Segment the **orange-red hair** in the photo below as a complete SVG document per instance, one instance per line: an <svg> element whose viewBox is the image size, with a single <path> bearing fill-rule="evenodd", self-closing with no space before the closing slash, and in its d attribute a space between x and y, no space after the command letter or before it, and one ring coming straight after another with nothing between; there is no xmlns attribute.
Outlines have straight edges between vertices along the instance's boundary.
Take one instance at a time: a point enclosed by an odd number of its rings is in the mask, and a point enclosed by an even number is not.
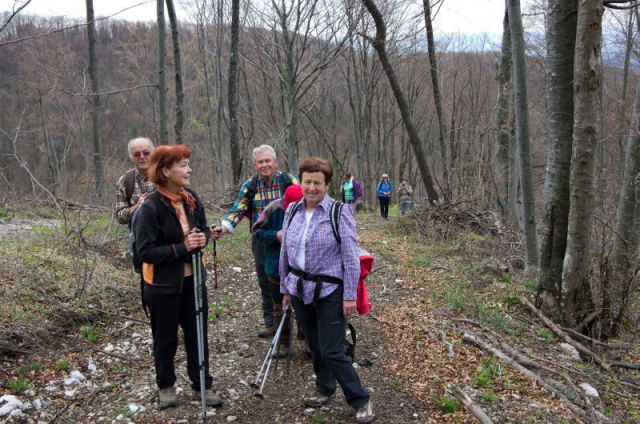
<svg viewBox="0 0 640 424"><path fill-rule="evenodd" d="M150 165L148 174L151 181L157 185L165 187L167 180L161 169L165 168L171 168L173 164L184 159L189 159L191 155L190 149L183 145L161 145L156 147L150 158Z"/></svg>

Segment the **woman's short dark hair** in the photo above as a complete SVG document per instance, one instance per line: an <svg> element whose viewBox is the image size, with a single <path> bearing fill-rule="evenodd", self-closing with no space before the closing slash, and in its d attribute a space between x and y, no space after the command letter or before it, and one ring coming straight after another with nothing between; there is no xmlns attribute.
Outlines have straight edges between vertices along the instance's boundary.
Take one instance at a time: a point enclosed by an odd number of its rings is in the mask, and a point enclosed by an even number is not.
<svg viewBox="0 0 640 424"><path fill-rule="evenodd" d="M150 165L148 173L149 179L155 184L161 186L165 186L168 180L161 170L164 168L171 168L173 164L184 159L189 159L191 155L190 149L183 145L160 145L155 149L150 158Z"/></svg>
<svg viewBox="0 0 640 424"><path fill-rule="evenodd" d="M324 175L325 184L329 184L333 175L333 167L331 163L326 159L318 157L307 157L302 163L299 168L299 177L302 181L302 176L305 172L309 173L320 172Z"/></svg>

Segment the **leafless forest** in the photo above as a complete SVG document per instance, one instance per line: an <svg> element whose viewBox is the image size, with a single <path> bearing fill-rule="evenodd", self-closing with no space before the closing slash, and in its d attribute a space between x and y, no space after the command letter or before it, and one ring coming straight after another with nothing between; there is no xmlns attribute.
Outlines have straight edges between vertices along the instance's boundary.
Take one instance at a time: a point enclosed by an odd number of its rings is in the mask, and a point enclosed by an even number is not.
<svg viewBox="0 0 640 424"><path fill-rule="evenodd" d="M523 8L519 0L507 0L504 15L493 18L503 24L503 34L441 34L434 30L442 0L279 0L265 1L183 0L189 19L176 19L173 0L158 1L159 14L141 24L93 15L92 1L87 0L87 20L32 16L19 9L24 0L0 14L0 193L6 206L36 200L110 207L115 181L130 165L125 142L136 136L148 136L156 143L183 143L192 149L193 187L212 205L224 205L253 170L249 151L263 142L276 147L281 168L296 173L299 161L310 154L331 158L337 173L350 172L363 182L368 207L376 207L375 185L383 172L395 183L406 176L415 190L422 217L459 216L461 209L491 213L500 226L521 235L523 266L536 282L535 305L547 315L584 337L604 340L637 330L639 304L638 263L640 147L640 56L638 3L633 0L538 0Z"/></svg>

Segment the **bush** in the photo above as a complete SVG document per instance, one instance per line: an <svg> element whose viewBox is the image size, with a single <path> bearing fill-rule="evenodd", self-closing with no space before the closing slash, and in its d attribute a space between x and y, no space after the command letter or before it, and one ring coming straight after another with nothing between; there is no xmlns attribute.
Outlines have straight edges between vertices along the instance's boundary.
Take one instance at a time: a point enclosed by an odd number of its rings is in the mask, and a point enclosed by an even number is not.
<svg viewBox="0 0 640 424"><path fill-rule="evenodd" d="M440 410L444 413L451 413L456 412L459 408L459 404L457 399L448 395L444 395L439 399L438 403Z"/></svg>

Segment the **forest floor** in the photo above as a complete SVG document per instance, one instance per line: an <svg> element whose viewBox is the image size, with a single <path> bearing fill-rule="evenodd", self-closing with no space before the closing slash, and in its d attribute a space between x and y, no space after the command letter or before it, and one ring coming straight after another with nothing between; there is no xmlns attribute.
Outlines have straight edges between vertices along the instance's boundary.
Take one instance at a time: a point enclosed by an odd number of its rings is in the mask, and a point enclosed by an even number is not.
<svg viewBox="0 0 640 424"><path fill-rule="evenodd" d="M615 368L608 372L561 345L562 341L520 302L521 297L532 299L537 284L513 267L521 262L520 243L451 220L448 228L423 228L411 217L399 217L394 209L388 222L373 213L357 214L358 234L362 247L375 255L374 272L366 279L373 312L351 319L357 331L356 367L366 388L370 391L377 423L475 422L474 416L453 396L456 388L467 394L494 422L523 423L595 422L609 417L612 422L640 422L640 371ZM67 215L68 226L55 213L35 208L20 211L0 208L0 227L28 221L28 231L16 224L0 242L0 382L0 422L153 422L194 423L199 421L199 401L191 396L182 345L176 357L178 408L158 410L151 349L151 331L141 307L138 280L123 257L126 229L113 223L108 212L80 211ZM346 404L340 390L334 402L319 410L304 410L300 398L314 390L313 371L300 340L295 340L290 375L284 374L284 361L269 377L262 400L257 398L251 386L270 342L255 336L261 325L258 288L250 252L248 232L244 223L238 234L218 241L219 289L209 281L210 306L218 308L219 321L210 313L209 340L214 387L225 401L224 407L209 410L208 423L354 423L353 412ZM463 333L472 334L503 351L506 343L539 365L532 370L565 391L573 404L585 406L581 418L566 403L508 363L463 340ZM620 340L609 341L609 350L587 345L608 358L640 364L640 348L635 338L638 329L629 329ZM578 386L587 383L598 391L599 397L590 397ZM210 246L206 252L209 269L213 264ZM623 349L611 350L613 343L623 345ZM603 415L593 419L594 409Z"/></svg>

